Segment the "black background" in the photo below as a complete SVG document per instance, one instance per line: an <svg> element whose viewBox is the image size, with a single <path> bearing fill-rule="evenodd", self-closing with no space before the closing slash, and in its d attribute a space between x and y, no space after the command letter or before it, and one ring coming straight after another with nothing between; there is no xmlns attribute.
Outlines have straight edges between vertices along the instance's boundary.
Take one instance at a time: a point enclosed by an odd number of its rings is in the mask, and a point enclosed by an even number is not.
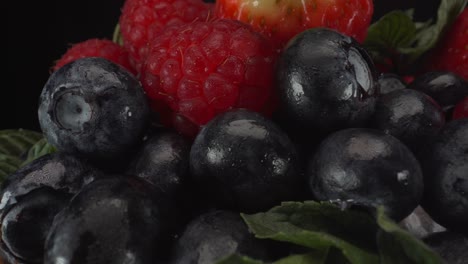
<svg viewBox="0 0 468 264"><path fill-rule="evenodd" d="M124 0L83 0L79 1L65 0L45 0L41 1L8 1L2 8L7 15L6 28L6 35L2 32L2 39L7 45L3 52L6 58L2 63L7 72L2 71L3 82L0 89L0 129L15 128L22 128L39 130L37 115L38 97L49 75L49 70L53 64L66 50L70 44L86 40L90 38L112 38L113 31L119 17ZM418 17L427 17L434 13L439 1L401 0L395 1L375 0L375 18L391 9L417 7ZM418 7L417 4L424 5Z"/></svg>

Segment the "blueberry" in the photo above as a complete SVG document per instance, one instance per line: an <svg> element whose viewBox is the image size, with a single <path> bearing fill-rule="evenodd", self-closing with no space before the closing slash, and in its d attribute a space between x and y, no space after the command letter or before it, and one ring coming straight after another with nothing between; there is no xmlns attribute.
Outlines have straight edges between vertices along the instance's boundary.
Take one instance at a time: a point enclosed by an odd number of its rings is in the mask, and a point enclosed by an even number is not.
<svg viewBox="0 0 468 264"><path fill-rule="evenodd" d="M421 75L416 78L408 87L409 89L413 89L421 91L425 93L438 102L438 103L445 111L449 110L455 106L460 100L468 95L468 82L461 77L451 72L440 71L442 72L428 72Z"/></svg>
<svg viewBox="0 0 468 264"><path fill-rule="evenodd" d="M2 184L0 191L0 217L3 217L4 213L23 196L36 189L45 186L60 191L71 194L75 194L85 185L99 178L103 177L103 174L83 160L67 154L59 152L45 155L37 159L8 176Z"/></svg>
<svg viewBox="0 0 468 264"><path fill-rule="evenodd" d="M445 119L443 111L435 101L427 95L416 90L404 89L391 92L380 97L377 103L375 112L373 116L372 126L389 134L396 137L408 146L416 153L419 149L430 141L439 131L445 125Z"/></svg>
<svg viewBox="0 0 468 264"><path fill-rule="evenodd" d="M99 162L108 161L122 156L139 143L145 128L149 122L149 107L143 90L138 80L130 73L120 66L103 58L83 58L70 63L59 69L50 76L41 93L38 112L40 126L46 137L48 142L55 146L57 150L92 159Z"/></svg>
<svg viewBox="0 0 468 264"><path fill-rule="evenodd" d="M55 153L42 156L8 176L2 184L0 192L0 217L2 232L2 238L1 249L8 254L12 254L18 258L35 263L42 256L45 237L55 215L68 201L71 196L76 193L85 185L104 175L84 161L69 155L61 153ZM23 232L27 232L27 236L22 236Z"/></svg>
<svg viewBox="0 0 468 264"><path fill-rule="evenodd" d="M468 259L468 238L461 234L447 231L440 232L434 233L424 238L423 241L431 248L436 252L445 260L447 264L465 264Z"/></svg>
<svg viewBox="0 0 468 264"><path fill-rule="evenodd" d="M231 211L219 210L215 210L210 212L202 214L191 221L175 244L173 252L173 264L208 264L215 263L222 258L235 253L245 255L257 259L266 259L269 257L268 246L261 240L256 239L243 221L239 214Z"/></svg>
<svg viewBox="0 0 468 264"><path fill-rule="evenodd" d="M161 192L141 179L134 177L113 177L113 178L98 180L84 187L55 218L45 244L45 251L44 264L57 263L128 263L149 264L160 263L159 258L163 250L170 224L174 219L169 211L170 203Z"/></svg>
<svg viewBox="0 0 468 264"><path fill-rule="evenodd" d="M370 56L360 45L351 38L330 29L322 28L314 28L302 32L292 39L280 55L277 68L277 85L280 102L280 110L301 129L314 134L317 130L328 132L343 128L363 125L370 117L373 112L378 92L377 74Z"/></svg>
<svg viewBox="0 0 468 264"><path fill-rule="evenodd" d="M468 127L468 119L461 119L448 122L434 140L428 146L421 159L421 163L424 174L424 197L422 202L422 206L431 217L438 223L448 229L461 232L468 236Z"/></svg>
<svg viewBox="0 0 468 264"><path fill-rule="evenodd" d="M380 93L382 94L386 94L396 90L406 89L406 85L404 81L398 75L390 73L384 73L379 76L378 81L380 88Z"/></svg>
<svg viewBox="0 0 468 264"><path fill-rule="evenodd" d="M182 191L184 184L189 176L189 156L191 144L187 139L176 133L167 131L165 132L151 134L144 142L143 145L132 162L127 174L137 176L159 187L168 193L175 195Z"/></svg>
<svg viewBox="0 0 468 264"><path fill-rule="evenodd" d="M2 245L6 250L6 255L10 252L15 257L30 263L42 263L44 243L50 227L55 216L58 212L64 208L70 199L70 195L60 192L48 187L40 187L23 196L4 216L1 225Z"/></svg>
<svg viewBox="0 0 468 264"><path fill-rule="evenodd" d="M389 216L398 221L410 214L418 205L421 199L423 191L423 176L418 162L411 151L399 140L378 130L363 128L351 128L336 132L328 136L319 146L314 156L310 159L307 174L311 190L316 199L324 201L336 200L342 204L354 204L372 209L378 206L384 206Z"/></svg>
<svg viewBox="0 0 468 264"><path fill-rule="evenodd" d="M237 109L219 115L207 124L196 137L190 152L190 163L191 173L201 190L212 196L210 200L219 202L221 206L248 212L266 210L284 200L293 199L297 192L297 186L302 182L298 169L298 155L293 144L284 132L277 127L272 121L257 113L241 109Z"/></svg>

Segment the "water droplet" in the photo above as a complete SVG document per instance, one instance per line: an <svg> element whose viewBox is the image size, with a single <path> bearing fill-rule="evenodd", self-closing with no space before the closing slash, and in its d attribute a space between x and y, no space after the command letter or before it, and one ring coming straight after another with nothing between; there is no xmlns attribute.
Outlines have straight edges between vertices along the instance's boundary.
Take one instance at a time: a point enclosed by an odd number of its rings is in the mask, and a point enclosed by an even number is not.
<svg viewBox="0 0 468 264"><path fill-rule="evenodd" d="M406 186L409 182L408 181L409 171L405 170L402 171L397 173L397 178L398 182L399 182Z"/></svg>

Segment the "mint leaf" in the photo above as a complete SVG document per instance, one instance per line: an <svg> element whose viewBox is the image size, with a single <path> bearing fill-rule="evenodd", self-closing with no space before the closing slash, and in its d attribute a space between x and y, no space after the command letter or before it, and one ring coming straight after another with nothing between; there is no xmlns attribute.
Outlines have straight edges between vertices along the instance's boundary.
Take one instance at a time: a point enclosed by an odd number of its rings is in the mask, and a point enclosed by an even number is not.
<svg viewBox="0 0 468 264"><path fill-rule="evenodd" d="M428 27L415 36L414 41L412 47L401 47L399 50L404 54L410 55L411 59L413 61L421 56L422 54L435 47L438 42L442 37L448 27L450 27L459 14L463 11L467 4L467 0L442 0L437 13L437 19L436 23Z"/></svg>
<svg viewBox="0 0 468 264"><path fill-rule="evenodd" d="M292 255L273 262L273 264L324 264L328 262L326 262L328 251L314 251L314 252L303 254Z"/></svg>
<svg viewBox="0 0 468 264"><path fill-rule="evenodd" d="M412 20L412 16L406 12L396 10L398 11L393 11L387 14L369 27L367 37L364 43L368 50L372 52L389 53L393 52L402 47L408 47L414 40L416 33L416 27Z"/></svg>
<svg viewBox="0 0 468 264"><path fill-rule="evenodd" d="M384 213L383 207L377 210L377 223L381 229L377 236L377 240L381 257L381 263L384 264L403 263L413 264L438 264L443 263L442 259L426 245L421 241L413 236L408 232L399 227L396 223L389 219Z"/></svg>
<svg viewBox="0 0 468 264"><path fill-rule="evenodd" d="M36 159L44 155L56 152L56 148L48 143L45 138L43 138L34 144L29 150L26 159L20 166L24 166Z"/></svg>
<svg viewBox="0 0 468 264"><path fill-rule="evenodd" d="M18 158L17 157L0 153L0 183L9 175L17 170L20 166L22 161Z"/></svg>
<svg viewBox="0 0 468 264"><path fill-rule="evenodd" d="M237 254L232 254L216 262L216 264L263 264L263 262L261 261L255 260L248 257Z"/></svg>
<svg viewBox="0 0 468 264"><path fill-rule="evenodd" d="M346 258L352 263L358 263L362 264L371 263L378 263L379 259L376 253L375 235L377 231L377 226L372 218L368 214L354 211L343 211L330 203L319 203L311 201L305 202L285 202L278 206L273 208L267 212L250 215L242 214L242 216L252 232L259 238L264 239L270 239L292 243L318 250L320 251L327 250L331 247L339 249Z"/></svg>
<svg viewBox="0 0 468 264"><path fill-rule="evenodd" d="M19 157L25 153L32 145L42 138L42 134L38 132L33 131L24 129L8 129L6 130L0 130L0 154L8 155L12 156Z"/></svg>

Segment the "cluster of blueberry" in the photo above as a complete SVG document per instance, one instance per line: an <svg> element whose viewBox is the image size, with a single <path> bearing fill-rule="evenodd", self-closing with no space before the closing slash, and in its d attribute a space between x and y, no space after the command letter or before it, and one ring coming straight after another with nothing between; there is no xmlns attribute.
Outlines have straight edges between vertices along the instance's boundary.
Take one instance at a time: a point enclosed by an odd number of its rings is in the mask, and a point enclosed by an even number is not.
<svg viewBox="0 0 468 264"><path fill-rule="evenodd" d="M6 259L15 263L212 263L222 257L235 252L266 260L278 257L277 246L254 238L238 214L260 212L286 201L300 201L309 200L332 201L344 208L363 208L370 211L382 205L390 217L399 222L420 205L440 224L451 231L468 234L468 118L452 119L452 111L457 103L468 96L468 85L465 80L449 72L432 72L417 78L408 88L394 76L379 77L369 55L355 40L333 30L317 28L305 31L294 38L280 55L276 70L276 84L279 106L272 118L246 109L235 109L219 114L205 125L194 139L187 138L167 128L151 123L149 103L140 82L124 68L104 58L85 58L66 64L51 75L40 97L39 117L42 130L48 142L57 148L59 152L41 157L10 175L3 183L0 192L1 250Z"/></svg>

